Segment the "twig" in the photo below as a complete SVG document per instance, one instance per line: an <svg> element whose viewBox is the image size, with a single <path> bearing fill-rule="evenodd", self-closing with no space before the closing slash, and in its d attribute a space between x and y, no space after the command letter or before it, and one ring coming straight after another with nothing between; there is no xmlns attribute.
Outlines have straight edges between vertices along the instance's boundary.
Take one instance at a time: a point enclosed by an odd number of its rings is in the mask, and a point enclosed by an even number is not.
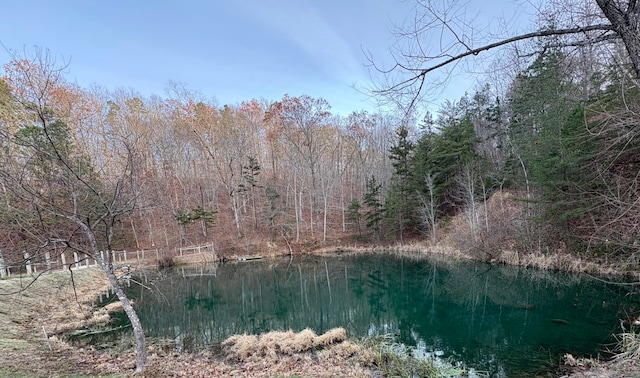
<svg viewBox="0 0 640 378"><path fill-rule="evenodd" d="M74 264L69 264L68 269L70 273L70 279L71 281L74 294L75 300L81 310L82 310L82 306L80 302L79 301L76 289L76 287L74 279L74 274L72 269L72 265Z"/></svg>
<svg viewBox="0 0 640 378"><path fill-rule="evenodd" d="M47 344L50 351L52 351L52 347L47 333L44 325L43 324L42 328Z"/></svg>

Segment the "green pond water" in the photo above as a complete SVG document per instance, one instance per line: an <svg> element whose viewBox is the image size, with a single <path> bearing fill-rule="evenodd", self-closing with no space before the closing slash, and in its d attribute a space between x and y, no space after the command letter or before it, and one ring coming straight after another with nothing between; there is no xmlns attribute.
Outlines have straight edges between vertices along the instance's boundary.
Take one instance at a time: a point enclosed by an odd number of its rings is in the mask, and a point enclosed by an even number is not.
<svg viewBox="0 0 640 378"><path fill-rule="evenodd" d="M319 334L333 327L344 327L352 337L394 334L397 341L416 348L417 352L461 362L466 366L496 377L517 377L557 370L560 358L565 352L577 356L595 356L614 343L613 335L622 331L620 320L626 320L640 309L640 304L632 286L611 285L589 276L532 270L467 262L417 261L384 255L350 257L311 257L276 260L263 260L228 264L179 268L148 279L147 283L157 294L132 286L129 293L134 300L147 336L172 338L179 349L196 349L210 346L233 334L249 333L258 334L274 330L299 330L310 328Z"/></svg>

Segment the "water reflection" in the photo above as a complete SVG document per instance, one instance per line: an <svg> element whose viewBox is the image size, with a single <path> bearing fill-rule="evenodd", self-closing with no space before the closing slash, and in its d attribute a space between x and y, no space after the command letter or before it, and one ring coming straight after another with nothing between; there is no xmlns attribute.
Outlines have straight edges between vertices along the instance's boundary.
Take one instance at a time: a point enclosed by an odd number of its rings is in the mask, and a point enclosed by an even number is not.
<svg viewBox="0 0 640 378"><path fill-rule="evenodd" d="M398 341L413 346L426 355L440 354L496 376L510 376L534 373L557 366L557 358L568 351L576 355L594 355L612 340L612 334L620 332L618 320L639 308L635 295L629 295L628 287L609 285L585 276L537 271L464 262L420 261L377 255L355 257L311 258L276 261L260 261L179 269L158 279L154 284L164 296L155 296L136 288L130 294L135 298L141 319L148 335L175 338L179 348L206 347L233 334L291 329L298 331L308 327L320 334L333 327L345 327L353 337L393 333Z"/></svg>

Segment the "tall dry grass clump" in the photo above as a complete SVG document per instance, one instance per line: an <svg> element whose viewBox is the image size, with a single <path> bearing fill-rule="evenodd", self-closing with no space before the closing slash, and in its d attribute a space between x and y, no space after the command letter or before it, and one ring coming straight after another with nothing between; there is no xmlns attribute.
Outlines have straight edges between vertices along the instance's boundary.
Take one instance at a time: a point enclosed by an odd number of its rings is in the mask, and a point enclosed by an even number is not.
<svg viewBox="0 0 640 378"><path fill-rule="evenodd" d="M346 377L363 378L372 376L372 370L376 361L374 352L358 343L347 339L346 331L342 328L334 328L321 335L316 335L314 331L306 329L296 333L292 331L278 331L266 333L258 336L254 335L239 335L231 336L222 343L223 353L226 357L226 363L250 377L299 376L309 376L321 378Z"/></svg>
<svg viewBox="0 0 640 378"><path fill-rule="evenodd" d="M226 350L229 357L242 362L257 359L277 359L282 356L291 356L295 354L309 351L322 349L345 341L347 337L346 332L343 328L334 328L319 336L312 330L306 329L296 333L292 331L275 331L263 334L259 336L243 334L244 335L234 335L223 341L222 345Z"/></svg>
<svg viewBox="0 0 640 378"><path fill-rule="evenodd" d="M256 354L258 350L258 344L259 340L257 336L244 334L242 335L235 335L230 337L224 341L222 345L228 348L230 353L234 355L237 360L243 361Z"/></svg>
<svg viewBox="0 0 640 378"><path fill-rule="evenodd" d="M316 337L313 342L315 347L325 347L330 345L339 343L345 341L347 338L346 332L344 328L334 328L321 335Z"/></svg>

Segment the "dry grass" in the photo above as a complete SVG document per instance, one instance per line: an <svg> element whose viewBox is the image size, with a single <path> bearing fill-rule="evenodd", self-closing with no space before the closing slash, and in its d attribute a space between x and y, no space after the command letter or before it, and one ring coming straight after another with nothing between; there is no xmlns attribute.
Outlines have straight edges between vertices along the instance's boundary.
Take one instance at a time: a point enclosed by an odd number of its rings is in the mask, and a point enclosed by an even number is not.
<svg viewBox="0 0 640 378"><path fill-rule="evenodd" d="M313 255L327 255L334 256L338 254L341 256L350 256L380 254L391 254L394 256L415 260L434 259L445 262L447 261L452 262L458 260L468 260L473 258L471 256L449 245L441 243L437 244L433 244L427 241L413 241L406 243L397 243L384 246L374 246L370 247L358 246L350 246L328 247L313 251Z"/></svg>
<svg viewBox="0 0 640 378"><path fill-rule="evenodd" d="M324 347L345 341L348 337L344 328L334 328L321 335L316 337L314 341L314 346L319 347Z"/></svg>
<svg viewBox="0 0 640 378"><path fill-rule="evenodd" d="M63 323L84 322L90 322L93 315L101 317L108 312L109 308L97 313L91 312L91 304L99 293L106 291L107 281L103 272L96 268L76 270L73 275L73 282L69 271L63 271L42 275L34 283L31 277L25 278L16 277L0 281L0 293L2 297L0 304L0 314L5 314L0 319L0 324L5 325L7 321L16 324L25 324L30 320L34 319L34 313L43 315L41 321L44 326L50 326L53 331Z"/></svg>
<svg viewBox="0 0 640 378"><path fill-rule="evenodd" d="M171 256L166 255L158 260L158 268L170 268L170 267L187 265L188 266L193 265L210 264L219 261L218 256L209 252L201 251L203 252L186 254L182 256L178 255L178 254Z"/></svg>
<svg viewBox="0 0 640 378"><path fill-rule="evenodd" d="M99 294L106 291L107 283L104 273L97 268L89 268L75 271L72 283L70 272L64 271L41 275L34 283L31 277L16 277L0 280L0 327L3 331L0 335L0 366L12 375L40 376L77 375L93 371L93 366L80 362L84 355L66 342L54 335L60 332L109 320L107 313L111 310L115 310L115 304L95 312L92 304ZM44 338L46 330L48 338Z"/></svg>
<svg viewBox="0 0 640 378"><path fill-rule="evenodd" d="M564 366L571 372L561 377L562 378L623 378L640 377L640 335L631 332L619 336L618 348L618 353L611 361L605 362L597 360L585 358L574 358L571 354L564 355Z"/></svg>
<svg viewBox="0 0 640 378"><path fill-rule="evenodd" d="M245 376L273 376L279 374L313 377L372 377L371 365L374 361L373 353L347 339L346 331L342 328L334 328L319 336L312 330L306 329L296 333L290 330L282 332L274 331L259 336L253 335L239 335L231 336L222 343L225 354L225 363L237 364L238 370L244 372Z"/></svg>
<svg viewBox="0 0 640 378"><path fill-rule="evenodd" d="M502 251L500 257L497 261L507 264L549 270L560 270L568 272L582 272L594 274L611 275L620 274L620 270L613 265L606 265L587 260L580 257L559 251L542 253L538 252L520 253L513 251Z"/></svg>
<svg viewBox="0 0 640 378"><path fill-rule="evenodd" d="M234 335L225 340L222 344L226 351L229 358L244 362L258 359L262 360L267 359L276 360L283 356L293 356L294 354L306 352L311 350L322 349L345 341L347 337L346 332L343 328L334 328L319 336L312 330L306 329L296 333L290 330L285 332L273 331L259 336L253 335Z"/></svg>

